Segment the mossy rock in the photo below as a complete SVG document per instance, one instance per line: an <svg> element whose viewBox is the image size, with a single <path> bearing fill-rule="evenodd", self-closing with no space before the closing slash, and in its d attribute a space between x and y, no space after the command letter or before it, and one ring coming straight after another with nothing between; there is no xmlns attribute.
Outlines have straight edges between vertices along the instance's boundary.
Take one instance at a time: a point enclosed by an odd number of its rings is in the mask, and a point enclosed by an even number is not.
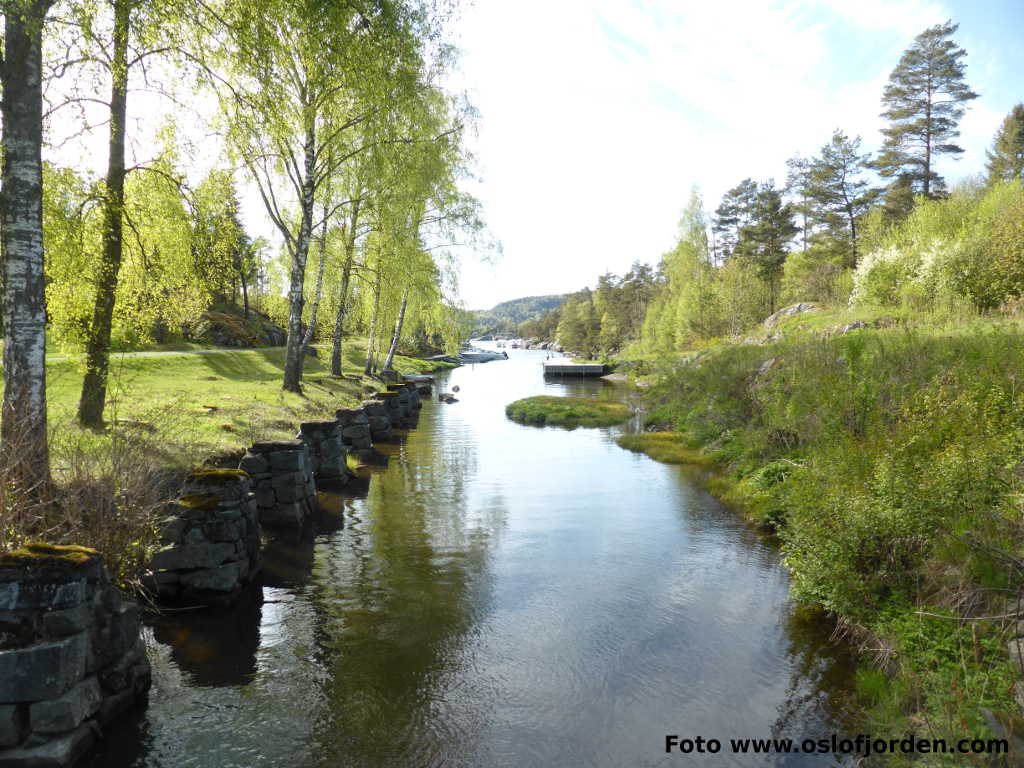
<svg viewBox="0 0 1024 768"><path fill-rule="evenodd" d="M217 508L221 498L214 495L198 494L188 494L181 497L176 501L179 505L188 509L198 511L209 511Z"/></svg>
<svg viewBox="0 0 1024 768"><path fill-rule="evenodd" d="M0 555L0 567L20 568L27 567L76 569L81 566L89 564L100 557L96 550L85 547L73 545L57 545L40 542L33 542L21 548Z"/></svg>
<svg viewBox="0 0 1024 768"><path fill-rule="evenodd" d="M243 470L228 468L207 468L191 472L188 477L188 482L203 485L212 485L223 484L226 482L240 482L241 480L249 478L249 474Z"/></svg>

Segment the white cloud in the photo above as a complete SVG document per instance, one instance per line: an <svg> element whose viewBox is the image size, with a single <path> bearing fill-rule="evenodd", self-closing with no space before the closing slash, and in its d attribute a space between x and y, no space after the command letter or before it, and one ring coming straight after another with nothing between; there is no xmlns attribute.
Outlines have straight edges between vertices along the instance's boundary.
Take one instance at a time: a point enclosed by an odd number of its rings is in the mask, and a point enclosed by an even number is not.
<svg viewBox="0 0 1024 768"><path fill-rule="evenodd" d="M481 0L461 20L462 72L453 82L469 89L483 116L477 148L485 181L480 189L489 223L506 248L503 261L494 268L478 266L471 256L463 260L462 291L469 306L482 307L520 295L577 290L606 269L623 272L634 259L654 261L672 245L677 217L693 184L699 184L711 209L724 191L745 177L784 179L786 157L815 153L837 127L863 136L865 149L877 146L881 92L891 70L916 33L952 15L942 3L919 0L764 2L668 3L608 0L560 2ZM1001 117L977 101L963 124L964 160L942 167L952 180L981 166L984 147ZM993 55L971 59L971 81L995 65Z"/></svg>

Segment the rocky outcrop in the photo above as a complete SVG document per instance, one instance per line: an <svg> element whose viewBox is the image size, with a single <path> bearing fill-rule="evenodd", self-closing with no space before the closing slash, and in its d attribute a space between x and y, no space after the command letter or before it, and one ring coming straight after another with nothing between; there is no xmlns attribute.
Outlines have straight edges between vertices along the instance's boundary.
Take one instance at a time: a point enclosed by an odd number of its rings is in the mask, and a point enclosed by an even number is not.
<svg viewBox="0 0 1024 768"><path fill-rule="evenodd" d="M337 421L325 421L302 422L297 438L308 446L312 464L312 470L317 483L329 483L335 486L344 486L351 476L347 468L345 447L342 441L341 430Z"/></svg>
<svg viewBox="0 0 1024 768"><path fill-rule="evenodd" d="M164 546L153 558L143 584L159 601L194 605L226 605L235 601L243 589L260 570L260 527L250 478L245 471L226 469L206 469L189 474L182 496L171 506L169 515L162 521L161 538Z"/></svg>
<svg viewBox="0 0 1024 768"><path fill-rule="evenodd" d="M776 327L784 320L800 314L819 311L819 307L816 303L802 302L784 308L777 311L764 320L763 325L767 328L771 329Z"/></svg>
<svg viewBox="0 0 1024 768"><path fill-rule="evenodd" d="M309 446L301 440L267 441L255 443L240 461L240 468L249 474L254 483L255 499L261 525L272 526L303 527L311 518L316 508L316 488Z"/></svg>
<svg viewBox="0 0 1024 768"><path fill-rule="evenodd" d="M84 548L35 544L0 556L0 766L39 767L72 765L94 744L104 725L143 701L152 676L140 634L137 606L123 599L111 582L97 552Z"/></svg>
<svg viewBox="0 0 1024 768"><path fill-rule="evenodd" d="M243 348L247 347L282 346L286 343L286 333L284 329L265 318L253 313L247 318L240 315L215 311L208 311L203 313L197 321L188 328L187 337L191 340L205 342L220 346Z"/></svg>

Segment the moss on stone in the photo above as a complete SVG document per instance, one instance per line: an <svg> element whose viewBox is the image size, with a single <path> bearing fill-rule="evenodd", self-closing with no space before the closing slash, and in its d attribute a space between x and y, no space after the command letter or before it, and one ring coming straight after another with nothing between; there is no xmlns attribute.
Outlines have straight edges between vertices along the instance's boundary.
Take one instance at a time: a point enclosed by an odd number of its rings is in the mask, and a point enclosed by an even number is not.
<svg viewBox="0 0 1024 768"><path fill-rule="evenodd" d="M208 511L216 508L220 501L217 496L204 494L188 494L181 497L177 500L178 504L192 510Z"/></svg>
<svg viewBox="0 0 1024 768"><path fill-rule="evenodd" d="M0 554L0 567L41 566L58 566L63 565L76 566L88 563L100 555L95 549L73 545L55 545L42 542L33 542L19 549Z"/></svg>
<svg viewBox="0 0 1024 768"><path fill-rule="evenodd" d="M202 484L215 484L227 480L231 480L236 481L244 478L248 478L249 474L243 470L228 468L207 468L192 472L188 477L188 482L196 482Z"/></svg>

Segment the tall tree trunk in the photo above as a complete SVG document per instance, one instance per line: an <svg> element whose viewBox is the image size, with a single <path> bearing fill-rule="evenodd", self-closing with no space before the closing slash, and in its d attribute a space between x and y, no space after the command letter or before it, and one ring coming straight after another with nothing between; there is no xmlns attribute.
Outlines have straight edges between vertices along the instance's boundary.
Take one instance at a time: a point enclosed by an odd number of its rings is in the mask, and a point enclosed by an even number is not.
<svg viewBox="0 0 1024 768"><path fill-rule="evenodd" d="M49 484L45 374L45 327L46 317L42 214L42 71L41 30L50 1L26 3L6 2L2 5L5 16L2 121L3 145L2 189L3 197L0 213L2 254L4 347L3 352L4 391L0 441L8 468L30 489L41 489Z"/></svg>
<svg viewBox="0 0 1024 768"><path fill-rule="evenodd" d="M374 368L374 350L379 314L379 310L381 287L381 276L379 272L375 280L374 292L374 306L369 337L367 349L367 354L364 369L364 374L370 375Z"/></svg>
<svg viewBox="0 0 1024 768"><path fill-rule="evenodd" d="M302 189L300 230L292 257L289 296L289 318L287 334L283 389L287 391L301 392L303 337L302 324L303 296L305 271L311 233L314 195L315 151L315 127L311 118L306 129L304 152L304 175Z"/></svg>
<svg viewBox="0 0 1024 768"><path fill-rule="evenodd" d="M78 420L83 425L97 427L102 425L108 377L112 319L123 251L123 228L125 157L126 109L128 75L127 52L131 8L128 0L116 0L114 7L113 56L111 63L112 87L111 92L108 161L104 207L104 248L96 279L96 289L92 321L86 343L86 368L78 410Z"/></svg>
<svg viewBox="0 0 1024 768"><path fill-rule="evenodd" d="M328 227L327 216L330 204L324 203L324 219L319 246L319 260L316 283L315 293L311 308L310 316L303 342L303 349L312 342L315 331L319 306L321 298L325 265L327 231Z"/></svg>
<svg viewBox="0 0 1024 768"><path fill-rule="evenodd" d="M403 295L397 319L392 341L390 346L382 368L383 371L391 371L393 360L400 338L407 305L408 293L408 288L406 288Z"/></svg>
<svg viewBox="0 0 1024 768"><path fill-rule="evenodd" d="M360 200L354 202L350 217L348 230L345 243L346 252L339 294L339 301L332 340L331 375L336 376L342 376L342 343L352 267L353 265L356 234L356 228L358 220Z"/></svg>
<svg viewBox="0 0 1024 768"><path fill-rule="evenodd" d="M240 274L240 278L242 291L244 316L247 320L249 316L249 306L247 284L247 280L244 274Z"/></svg>

